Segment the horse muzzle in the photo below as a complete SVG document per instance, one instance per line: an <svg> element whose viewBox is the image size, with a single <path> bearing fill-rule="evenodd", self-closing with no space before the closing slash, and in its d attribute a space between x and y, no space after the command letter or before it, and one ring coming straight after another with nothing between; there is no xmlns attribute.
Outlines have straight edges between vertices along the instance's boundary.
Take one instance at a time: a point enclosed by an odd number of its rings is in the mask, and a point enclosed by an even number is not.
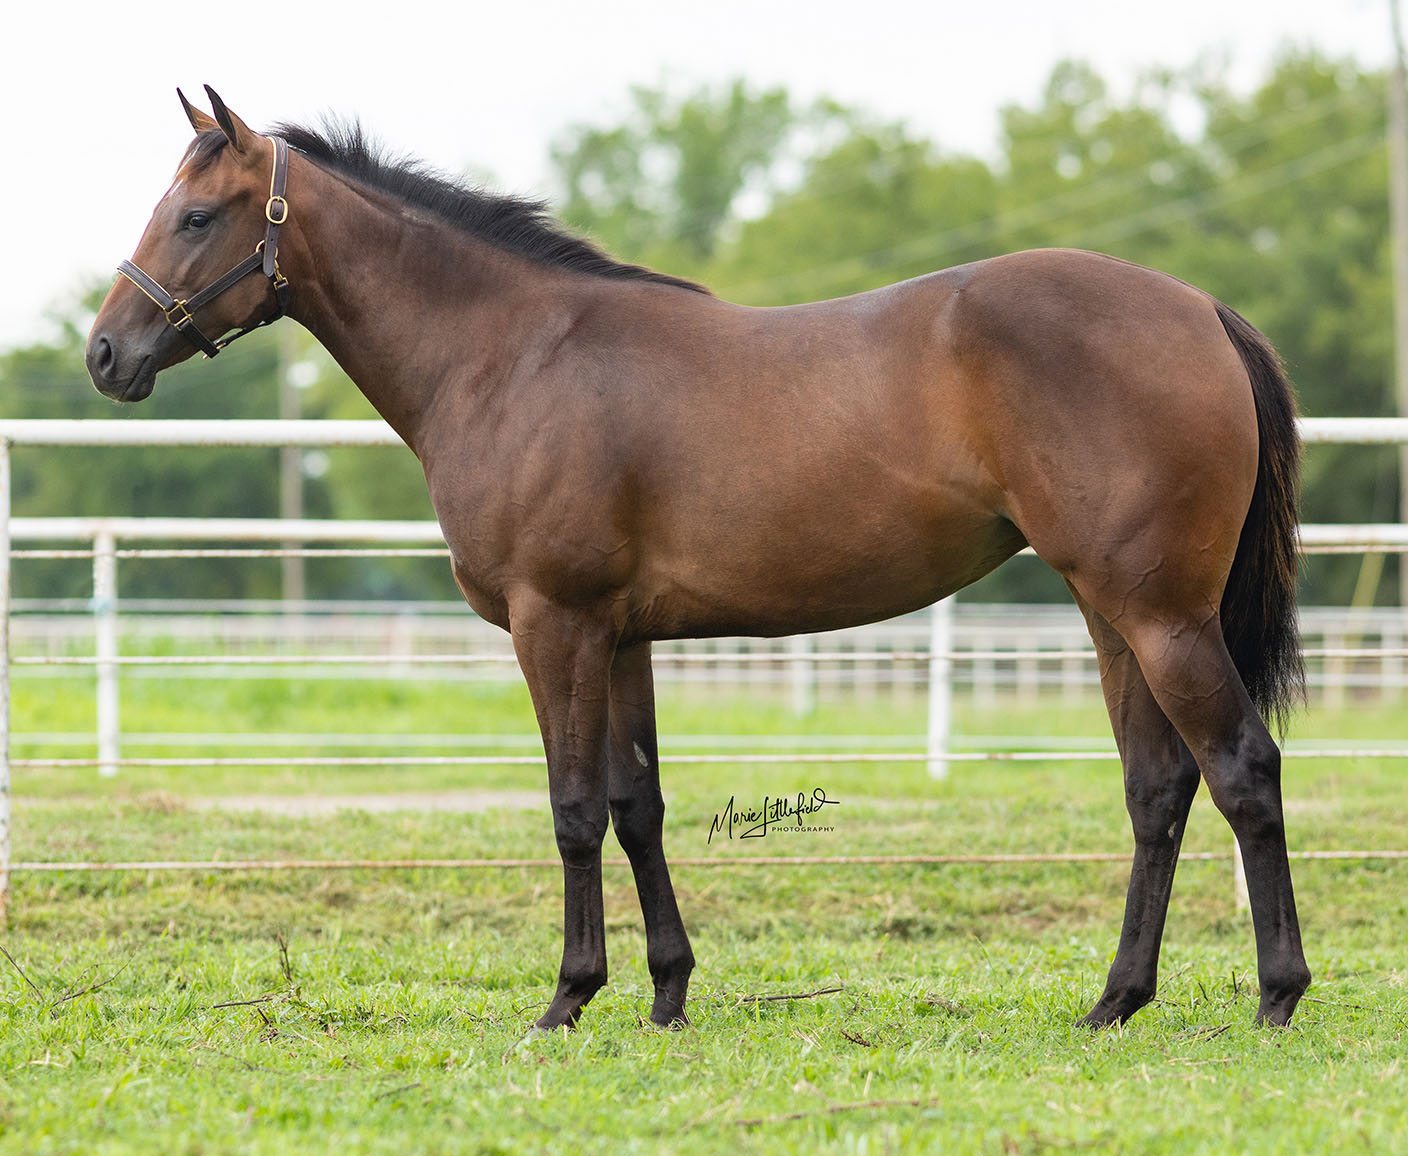
<svg viewBox="0 0 1408 1156"><path fill-rule="evenodd" d="M157 365L154 353L124 352L119 344L105 333L91 335L86 351L85 362L95 388L106 397L119 402L138 402L149 396L153 391Z"/></svg>

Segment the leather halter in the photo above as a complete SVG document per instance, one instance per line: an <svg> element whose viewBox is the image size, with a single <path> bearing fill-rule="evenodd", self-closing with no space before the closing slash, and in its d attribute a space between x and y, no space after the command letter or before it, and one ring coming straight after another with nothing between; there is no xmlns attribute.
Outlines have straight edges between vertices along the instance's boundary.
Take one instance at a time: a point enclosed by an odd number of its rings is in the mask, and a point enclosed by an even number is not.
<svg viewBox="0 0 1408 1156"><path fill-rule="evenodd" d="M279 229L289 218L289 207L285 196L288 162L288 143L280 137L270 137L275 155L268 199L265 206L266 233L252 254L188 299L177 299L148 274L130 260L123 260L118 267L118 273L129 280L161 309L168 323L208 358L213 358L229 343L249 332L278 320L286 312L289 294L288 281L281 273L277 261L277 242ZM258 269L269 279L276 298L276 310L264 319L212 341L196 324L194 312Z"/></svg>

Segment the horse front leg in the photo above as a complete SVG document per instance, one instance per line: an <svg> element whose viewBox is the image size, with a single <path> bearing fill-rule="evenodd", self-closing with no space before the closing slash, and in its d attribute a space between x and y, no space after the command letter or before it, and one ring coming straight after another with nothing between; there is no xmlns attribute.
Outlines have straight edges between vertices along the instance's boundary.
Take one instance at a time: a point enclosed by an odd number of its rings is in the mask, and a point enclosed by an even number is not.
<svg viewBox="0 0 1408 1156"><path fill-rule="evenodd" d="M555 834L564 873L564 948L556 992L549 1007L535 1023L537 1029L550 1030L575 1024L583 1009L607 979L602 883L601 846L608 823L607 754L609 708L609 676L616 636L608 616L567 609L535 596L522 598L511 604L511 631L516 652L531 694L544 743Z"/></svg>
<svg viewBox="0 0 1408 1156"><path fill-rule="evenodd" d="M677 904L662 844L664 805L660 784L650 644L644 643L619 649L611 671L610 701L609 797L612 825L632 867L646 930L647 960L655 991L650 1020L658 1027L679 1027L688 1023L684 1005L694 959Z"/></svg>

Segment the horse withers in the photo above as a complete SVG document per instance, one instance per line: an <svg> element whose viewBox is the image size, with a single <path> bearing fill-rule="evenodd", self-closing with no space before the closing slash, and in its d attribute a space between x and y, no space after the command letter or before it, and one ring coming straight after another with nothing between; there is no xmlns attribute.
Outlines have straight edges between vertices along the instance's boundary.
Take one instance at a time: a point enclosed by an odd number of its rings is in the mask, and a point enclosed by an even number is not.
<svg viewBox="0 0 1408 1156"><path fill-rule="evenodd" d="M1056 250L1013 253L837 300L767 310L733 305L688 282L615 260L554 224L539 203L488 194L372 149L355 125L253 132L209 90L214 117L181 100L197 134L92 327L87 361L97 389L118 401L146 398L159 371L285 313L314 333L420 459L463 597L482 617L510 631L543 734L556 839L564 867L565 944L557 989L537 1027L572 1025L607 977L600 852L609 821L633 867L645 923L657 1026L682 1024L693 958L665 862L651 661L653 640L739 634L777 636L867 623L924 607L974 581L1028 544L1063 576L1090 629L1122 764L1135 845L1123 930L1104 992L1083 1022L1119 1024L1152 999L1170 890L1189 807L1201 777L1242 846L1258 954L1261 1021L1285 1025L1308 984L1284 836L1279 751L1259 713L1284 714L1302 682L1294 603L1298 450L1292 393L1269 343L1229 307L1167 275L1096 254Z"/></svg>

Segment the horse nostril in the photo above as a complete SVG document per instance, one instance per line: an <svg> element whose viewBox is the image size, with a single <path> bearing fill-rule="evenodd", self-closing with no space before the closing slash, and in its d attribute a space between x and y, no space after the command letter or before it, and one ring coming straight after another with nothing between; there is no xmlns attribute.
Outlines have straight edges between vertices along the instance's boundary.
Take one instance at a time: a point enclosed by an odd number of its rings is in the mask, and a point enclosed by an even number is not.
<svg viewBox="0 0 1408 1156"><path fill-rule="evenodd" d="M95 344L94 359L94 366L100 374L106 378L110 375L116 359L111 343L106 336L100 336Z"/></svg>
<svg viewBox="0 0 1408 1156"><path fill-rule="evenodd" d="M85 358L89 372L94 382L100 389L113 381L117 372L118 357L112 343L106 335L100 335L90 341Z"/></svg>

